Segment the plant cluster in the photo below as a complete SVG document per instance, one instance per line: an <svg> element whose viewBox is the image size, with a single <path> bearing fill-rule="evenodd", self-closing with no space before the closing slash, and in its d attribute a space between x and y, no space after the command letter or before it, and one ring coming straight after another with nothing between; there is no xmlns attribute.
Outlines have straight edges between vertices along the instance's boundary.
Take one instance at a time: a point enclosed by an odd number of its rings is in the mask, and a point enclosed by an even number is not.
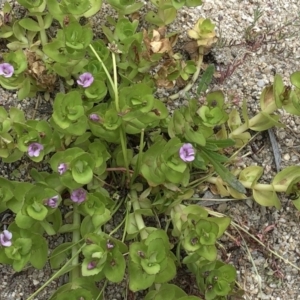
<svg viewBox="0 0 300 300"><path fill-rule="evenodd" d="M170 115L164 102L154 96L157 86L174 86L179 79L185 83L184 93L199 76L203 55L212 47L216 40L214 25L209 19L200 19L188 33L198 52L194 60L184 61L183 56L173 52L176 34L168 33L165 26L174 21L178 9L185 5L190 7L200 5L201 1L153 0L155 11L148 12L145 18L151 25L147 30L139 31L138 21L132 17L144 4L131 0L106 0L119 14L117 21L107 17L107 26L102 26L104 39L94 39L91 24L80 25L80 17L92 17L101 10L102 0L56 0L17 1L28 10L21 20L14 18L14 12L7 2L4 6L0 37L7 41L7 49L0 64L0 83L3 88L17 90L19 100L42 91L46 95L54 89L58 78L66 83L66 93L56 93L50 120L27 120L23 111L13 107L8 110L0 107L0 157L7 164L26 158L36 163L46 162L52 170L48 172L30 169L31 182L15 181L0 177L0 212L11 210L16 219L0 233L0 263L11 264L17 273L29 265L41 270L48 260L55 273L45 285L27 299L32 299L46 285L55 278L69 271L70 282L61 287L51 296L52 300L75 299L102 299L104 292L98 288L98 282L120 282L128 275L130 291L149 290L144 299L192 299L226 299L237 292L235 267L218 260L217 241L232 222L228 217L213 217L200 205L189 205L188 201L193 195L209 185L222 196L244 199L252 192L254 200L263 206L281 207L276 192L284 192L291 197L296 207L300 210L300 167L290 167L277 174L271 184L257 183L264 170L258 166L239 170L233 164L239 150L252 138L248 130L262 131L274 126L282 126L275 110L282 108L295 115L300 115L300 71L291 75L292 87L284 85L280 76L276 75L273 85L265 88L261 95L261 111L252 118L248 117L245 101L240 116L237 110L228 111L222 91L214 91L206 94L206 102L203 106L194 98ZM177 266L185 265L194 276L202 298L190 295L171 282L176 276ZM45 236L72 234L72 241L61 244L48 255L48 245ZM197 96L205 91L214 70L210 65L201 76ZM110 232L106 232L105 226L119 210L125 211L123 221ZM116 197L111 194L125 188L127 194ZM150 218L156 225L148 226L144 218ZM160 67L154 76L149 71L155 66ZM113 234L119 230L123 237L117 240ZM228 152L238 150L229 158Z"/></svg>

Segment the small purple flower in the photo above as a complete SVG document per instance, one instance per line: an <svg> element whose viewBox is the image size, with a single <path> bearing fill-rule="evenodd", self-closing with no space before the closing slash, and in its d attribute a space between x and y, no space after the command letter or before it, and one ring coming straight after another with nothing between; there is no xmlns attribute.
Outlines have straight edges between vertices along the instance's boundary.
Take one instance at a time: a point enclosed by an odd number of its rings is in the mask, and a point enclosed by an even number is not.
<svg viewBox="0 0 300 300"><path fill-rule="evenodd" d="M63 163L59 164L59 165L57 169L60 175L64 174L67 170L68 168L67 164L66 163Z"/></svg>
<svg viewBox="0 0 300 300"><path fill-rule="evenodd" d="M12 238L12 233L7 230L4 230L0 235L0 244L4 247L10 247L12 244L11 240Z"/></svg>
<svg viewBox="0 0 300 300"><path fill-rule="evenodd" d="M87 193L86 192L83 188L78 188L80 189L77 189L71 192L71 200L76 203L81 203L86 200Z"/></svg>
<svg viewBox="0 0 300 300"><path fill-rule="evenodd" d="M59 196L57 195L58 196L54 196L50 198L45 201L45 205L46 205L52 208L56 208L58 203Z"/></svg>
<svg viewBox="0 0 300 300"><path fill-rule="evenodd" d="M93 121L97 122L100 121L100 118L97 114L93 113L89 115L89 119L92 121Z"/></svg>
<svg viewBox="0 0 300 300"><path fill-rule="evenodd" d="M193 147L190 143L186 143L180 148L179 153L180 158L185 162L190 162L194 160L195 158L195 151Z"/></svg>
<svg viewBox="0 0 300 300"><path fill-rule="evenodd" d="M92 261L88 263L87 268L89 270L90 270L94 269L97 265L98 264L94 261Z"/></svg>
<svg viewBox="0 0 300 300"><path fill-rule="evenodd" d="M12 77L12 76L14 72L14 68L11 64L7 63L1 63L0 66L0 75L3 76L7 78Z"/></svg>
<svg viewBox="0 0 300 300"><path fill-rule="evenodd" d="M80 85L85 88L90 86L93 83L94 79L93 75L91 73L87 72L85 73L84 73L80 75L78 80L77 81L78 85Z"/></svg>
<svg viewBox="0 0 300 300"><path fill-rule="evenodd" d="M37 143L33 143L28 146L28 155L31 157L37 157L41 154L40 153L44 148L42 144Z"/></svg>
<svg viewBox="0 0 300 300"><path fill-rule="evenodd" d="M107 249L113 249L114 248L114 244L112 243L108 240L107 241L107 245L106 243Z"/></svg>

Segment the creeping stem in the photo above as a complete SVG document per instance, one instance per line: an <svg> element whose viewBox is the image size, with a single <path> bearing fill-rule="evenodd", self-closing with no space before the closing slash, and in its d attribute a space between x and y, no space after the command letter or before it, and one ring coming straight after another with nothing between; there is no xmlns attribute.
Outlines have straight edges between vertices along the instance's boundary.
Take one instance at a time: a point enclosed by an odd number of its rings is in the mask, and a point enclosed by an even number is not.
<svg viewBox="0 0 300 300"><path fill-rule="evenodd" d="M48 40L45 29L44 28L45 25L42 16L38 15L36 16L40 29L41 29L40 32L40 36L42 45L45 45L48 41Z"/></svg>
<svg viewBox="0 0 300 300"><path fill-rule="evenodd" d="M81 221L80 214L79 215L77 204L74 204L73 215L73 224L76 229L73 231L72 240L73 244L74 242L74 246L72 248L72 257L74 257L73 261L72 259L72 264L74 267L71 272L71 278L70 282L72 282L75 278L80 277L80 267L78 266L79 262L79 257L78 253L77 255L75 254L79 252L78 251L78 242L80 239L80 225Z"/></svg>
<svg viewBox="0 0 300 300"><path fill-rule="evenodd" d="M89 46L96 57L101 64L112 87L114 94L116 110L119 114L120 110L119 99L118 89L117 74L117 70L115 53L112 53L113 69L113 74L114 72L113 80L102 60L92 45L90 44ZM127 157L126 140L126 136L125 131L123 126L121 124L120 131L120 135L121 145L126 169L126 173L128 180L130 177L129 170L129 166Z"/></svg>
<svg viewBox="0 0 300 300"><path fill-rule="evenodd" d="M101 64L105 73L106 73L106 75L111 85L115 95L115 97L117 97L116 95L118 94L116 90L115 91L115 86L111 76L108 71L105 65L100 57L92 45L90 44L89 46L96 57Z"/></svg>
<svg viewBox="0 0 300 300"><path fill-rule="evenodd" d="M249 189L253 189L261 191L269 191L282 192L286 192L287 188L287 186L283 185L262 184L260 184L258 183L253 186L252 187L252 182L244 181L240 181L242 180L238 181L246 188ZM214 184L216 184L217 180L217 178L215 177L211 177L209 178L208 178L204 181Z"/></svg>
<svg viewBox="0 0 300 300"><path fill-rule="evenodd" d="M147 233L145 224L141 214L136 211L140 210L140 206L138 198L137 193L134 189L130 192L130 196L132 203L134 211L134 215L135 219L140 235L141 239L144 240L148 237L148 233Z"/></svg>

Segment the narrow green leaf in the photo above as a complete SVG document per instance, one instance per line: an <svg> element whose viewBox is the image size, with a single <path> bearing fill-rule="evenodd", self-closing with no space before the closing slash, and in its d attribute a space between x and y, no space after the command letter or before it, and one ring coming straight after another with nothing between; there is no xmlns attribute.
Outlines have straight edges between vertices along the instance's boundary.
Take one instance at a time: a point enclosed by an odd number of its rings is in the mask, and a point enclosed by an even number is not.
<svg viewBox="0 0 300 300"><path fill-rule="evenodd" d="M198 85L197 91L197 95L199 95L207 89L209 84L211 83L215 69L214 64L213 66L212 64L208 66L202 76Z"/></svg>
<svg viewBox="0 0 300 300"><path fill-rule="evenodd" d="M19 21L19 25L26 29L30 31L39 32L41 29L37 22L32 19L28 18L24 18Z"/></svg>
<svg viewBox="0 0 300 300"><path fill-rule="evenodd" d="M245 188L233 174L225 167L218 162L213 158L211 157L211 153L206 152L203 148L202 151L202 155L212 164L215 169L215 170L222 179L224 181L237 191L243 194L247 193Z"/></svg>

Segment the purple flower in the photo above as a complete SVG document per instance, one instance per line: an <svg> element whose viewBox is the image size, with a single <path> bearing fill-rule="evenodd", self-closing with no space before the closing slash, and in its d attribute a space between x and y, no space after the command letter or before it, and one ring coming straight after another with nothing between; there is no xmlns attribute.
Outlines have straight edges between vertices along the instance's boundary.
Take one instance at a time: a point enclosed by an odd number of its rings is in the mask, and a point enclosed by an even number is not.
<svg viewBox="0 0 300 300"><path fill-rule="evenodd" d="M84 87L84 88L88 87L93 83L94 79L93 75L91 73L85 72L87 73L84 73L80 75L78 80L77 81L78 85L80 85Z"/></svg>
<svg viewBox="0 0 300 300"><path fill-rule="evenodd" d="M57 169L60 175L64 174L67 170L68 168L67 164L66 163L63 163L59 164L59 165Z"/></svg>
<svg viewBox="0 0 300 300"><path fill-rule="evenodd" d="M92 261L88 263L87 268L89 270L90 270L94 269L97 265L98 264L94 261Z"/></svg>
<svg viewBox="0 0 300 300"><path fill-rule="evenodd" d="M114 248L114 244L112 243L108 240L107 241L107 245L106 243L107 249L113 249Z"/></svg>
<svg viewBox="0 0 300 300"><path fill-rule="evenodd" d="M12 76L14 72L14 68L11 64L7 63L1 63L0 66L0 75L5 77L8 78Z"/></svg>
<svg viewBox="0 0 300 300"><path fill-rule="evenodd" d="M11 238L12 240L12 233L7 230L4 230L0 235L0 244L4 247L8 247L12 245Z"/></svg>
<svg viewBox="0 0 300 300"><path fill-rule="evenodd" d="M100 121L100 118L97 114L93 113L89 115L89 119L92 121L93 121L97 122Z"/></svg>
<svg viewBox="0 0 300 300"><path fill-rule="evenodd" d="M38 157L40 154L40 150L41 152L44 148L42 144L37 143L33 143L28 146L28 155L31 157Z"/></svg>
<svg viewBox="0 0 300 300"><path fill-rule="evenodd" d="M186 143L180 148L179 153L180 158L185 162L190 162L194 160L195 158L195 151L193 147L190 143Z"/></svg>
<svg viewBox="0 0 300 300"><path fill-rule="evenodd" d="M58 203L59 196L57 195L55 196L54 196L50 198L45 201L45 205L46 205L52 208L56 208Z"/></svg>
<svg viewBox="0 0 300 300"><path fill-rule="evenodd" d="M87 195L86 191L82 188L78 188L80 189L77 189L71 192L71 200L76 203L83 203L81 202L85 201Z"/></svg>

